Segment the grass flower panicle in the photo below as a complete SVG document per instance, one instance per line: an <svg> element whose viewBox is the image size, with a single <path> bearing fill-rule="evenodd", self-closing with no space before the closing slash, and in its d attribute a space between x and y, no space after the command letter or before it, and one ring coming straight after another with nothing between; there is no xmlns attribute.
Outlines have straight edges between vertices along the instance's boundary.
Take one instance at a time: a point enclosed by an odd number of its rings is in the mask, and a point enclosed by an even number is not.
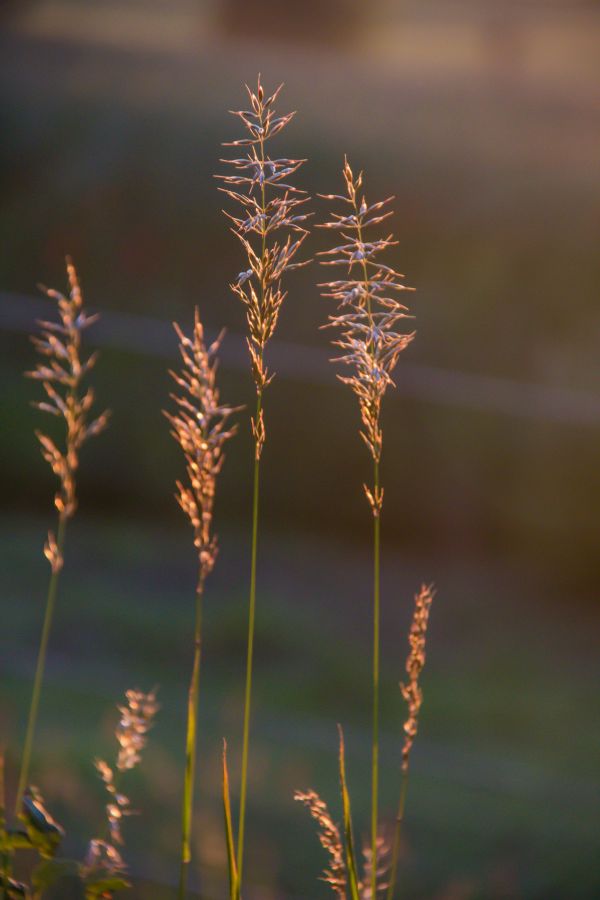
<svg viewBox="0 0 600 900"><path fill-rule="evenodd" d="M304 804L319 827L319 839L322 846L329 855L329 867L324 870L322 880L329 884L335 894L342 900L347 897L347 872L343 846L339 828L332 819L326 804L313 789L305 792L295 791L294 799Z"/></svg>
<svg viewBox="0 0 600 900"><path fill-rule="evenodd" d="M124 873L127 867L119 851L111 844L106 841L95 838L90 841L82 867L82 874L84 879L99 871L106 871L112 874L117 874Z"/></svg>
<svg viewBox="0 0 600 900"><path fill-rule="evenodd" d="M126 693L127 704L118 706L121 716L115 733L120 748L116 765L118 770L122 772L133 768L141 761L141 753L147 743L147 734L153 723L154 718L159 708L155 691L146 694L138 690L129 689Z"/></svg>
<svg viewBox="0 0 600 900"><path fill-rule="evenodd" d="M228 420L237 409L220 404L219 390L216 385L217 355L222 339L221 335L207 348L204 341L204 330L196 308L192 338L186 337L176 323L174 327L179 339L179 347L183 364L179 373L171 372L172 377L183 393L171 395L177 406L177 413L164 413L172 427L172 435L182 449L186 463L188 483L177 482L177 500L190 522L194 531L194 541L199 557L199 579L202 584L214 567L218 550L217 540L212 531L213 510L217 477L224 463L223 445L237 431L237 426L227 427Z"/></svg>
<svg viewBox="0 0 600 900"><path fill-rule="evenodd" d="M18 813L27 784L45 665L46 654L55 606L59 575L64 563L64 545L67 521L74 515L77 506L76 475L79 464L79 451L87 440L103 431L107 424L109 415L108 410L90 420L90 414L94 401L94 392L92 388L83 389L83 380L95 364L97 357L95 353L84 359L82 355L82 336L84 331L98 319L98 315L88 315L84 308L83 297L76 270L71 259L67 256L66 265L69 288L68 297L52 289L44 289L49 298L57 302L59 321L43 321L39 323L42 329L41 336L33 336L32 340L37 350L45 359L26 375L40 381L46 394L46 400L34 403L40 410L62 420L65 432L62 450L50 436L40 430L36 431L43 456L59 480L59 488L55 496L55 504L58 514L58 532L49 531L43 554L50 563L51 571L21 764L15 809Z"/></svg>
<svg viewBox="0 0 600 900"><path fill-rule="evenodd" d="M321 880L327 883L340 900L372 900L383 893L388 887L387 876L390 869L390 845L382 834L378 835L376 847L377 851L376 869L373 873L373 851L370 841L363 848L363 865L361 874L354 842L350 799L346 779L344 739L342 729L338 725L340 742L340 782L344 819L343 839L339 828L332 819L326 804L314 790L304 792L296 791L293 798L305 804L319 828L319 839L322 846L327 852L330 860L329 867L325 869Z"/></svg>
<svg viewBox="0 0 600 900"><path fill-rule="evenodd" d="M354 368L351 376L338 375L339 379L350 386L358 399L363 427L361 434L376 465L380 462L382 449L381 404L388 386L393 385L392 374L400 354L413 339L415 333L401 333L396 330L397 323L410 316L407 307L398 301L397 294L412 289L401 283L404 276L378 258L380 253L397 244L392 235L371 241L365 240L365 231L392 216L392 210L383 211L393 198L370 204L360 192L363 182L362 172L355 178L346 158L343 171L347 195L323 194L324 199L341 201L350 208L343 214L334 213L331 220L317 227L341 231L345 243L320 253L322 265L347 267L347 277L321 284L324 296L333 299L338 305L338 312L328 317L327 326L341 330L341 338L333 343L344 352L333 360ZM365 486L366 495L375 516L380 514L384 492L376 483L372 489Z"/></svg>
<svg viewBox="0 0 600 900"><path fill-rule="evenodd" d="M42 336L33 336L32 340L37 350L48 361L39 363L36 368L26 374L30 377L41 381L48 400L33 404L39 409L65 421L65 446L61 451L52 439L40 430L36 432L44 457L60 481L60 487L54 502L60 516L69 519L76 511L76 475L81 447L89 438L98 434L106 427L109 413L106 411L89 422L89 414L95 398L93 388L82 391L82 381L96 363L97 354L93 353L86 360L81 357L82 333L98 319L98 315L88 315L84 310L82 293L76 269L68 256L66 266L70 290L68 297L55 290L44 288L47 296L57 302L60 322L41 321ZM46 554L54 570L63 565L54 537L50 535Z"/></svg>
<svg viewBox="0 0 600 900"><path fill-rule="evenodd" d="M109 801L106 808L109 831L113 843L122 844L121 823L123 817L131 814L129 798L118 789L119 774L133 769L141 760L141 754L147 742L147 736L159 707L154 690L147 694L137 690L127 690L126 695L126 704L119 705L120 718L115 734L119 747L116 763L114 769L101 759L95 760L95 766L109 795ZM105 841L100 842L106 851Z"/></svg>
<svg viewBox="0 0 600 900"><path fill-rule="evenodd" d="M387 900L393 900L400 847L400 838L407 792L410 754L417 734L419 714L423 699L420 678L425 662L425 651L430 609L435 593L432 585L427 586L423 584L414 599L415 606L409 634L409 652L405 666L408 677L407 681L400 683L401 692L408 706L408 715L404 724L404 738L401 767L402 776L399 801L395 824Z"/></svg>
<svg viewBox="0 0 600 900"><path fill-rule="evenodd" d="M182 809L182 843L179 888L179 898L185 898L188 866L191 860L191 839L196 752L197 715L201 653L202 604L205 581L215 565L219 544L213 530L213 514L217 479L224 461L223 444L237 432L237 426L229 424L230 417L239 409L221 404L216 379L218 364L217 355L222 339L221 334L208 348L205 343L203 326L196 308L192 337L187 337L175 323L182 361L181 370L170 373L181 392L171 395L177 409L175 413L164 412L171 426L171 433L183 452L187 471L187 484L177 481L177 500L192 525L198 557L198 577L196 589L196 609L194 633L194 657L188 696L186 741L186 760Z"/></svg>
<svg viewBox="0 0 600 900"><path fill-rule="evenodd" d="M290 182L305 160L270 156L267 144L288 125L295 113L277 114L274 106L283 86L266 96L259 74L256 91L246 87L251 108L232 112L245 128L244 136L223 145L241 150L240 157L223 160L230 168L231 174L217 176L223 183L220 189L237 204L238 213L224 212L246 255L247 264L230 286L245 308L248 331L247 339L252 375L256 391L256 409L251 421L254 446L253 501L247 651L239 809L236 855L235 877L230 877L230 897L239 900L242 884L252 684L256 596L256 568L258 540L260 461L266 437L262 395L274 376L265 365L264 352L276 328L281 308L286 296L282 281L286 273L308 263L296 258L308 233L306 223L310 214L304 211L307 194Z"/></svg>
<svg viewBox="0 0 600 900"><path fill-rule="evenodd" d="M384 893L388 887L388 879L391 863L391 845L381 833L377 839L376 855L375 890L375 896L372 892L373 877L372 866L373 853L370 842L366 843L363 848L364 863L363 868L363 878L359 887L361 900L370 900Z"/></svg>
<svg viewBox="0 0 600 900"><path fill-rule="evenodd" d="M419 681L420 676L425 663L425 653L427 629L431 604L435 594L431 586L423 585L415 598L415 607L409 635L410 650L406 663L407 681L400 684L401 692L408 706L408 716L404 725L405 737L402 754L402 773L408 773L410 752L416 736L418 727L418 718L423 699L422 691Z"/></svg>
<svg viewBox="0 0 600 900"><path fill-rule="evenodd" d="M339 379L350 386L358 400L362 425L361 435L373 459L373 484L363 486L373 517L373 699L371 813L370 882L370 896L375 900L378 888L378 860L379 838L378 811L379 776L380 586L380 522L384 492L379 480L383 440L381 406L387 388L394 384L392 375L400 354L413 339L415 334L398 331L398 323L409 317L409 310L397 297L402 292L410 289L401 281L405 276L380 259L380 254L397 244L392 235L367 239L367 231L387 220L393 213L388 207L393 197L369 204L363 192L363 174L354 175L346 157L343 170L346 193L320 195L325 199L344 203L343 213L333 213L331 219L318 227L341 232L343 243L318 253L322 265L344 267L345 277L320 284L324 296L337 302L338 310L329 316L325 327L337 328L342 335L332 343L343 352L335 360L353 369L351 376L338 374Z"/></svg>
<svg viewBox="0 0 600 900"><path fill-rule="evenodd" d="M308 233L305 223L310 216L301 209L309 198L289 181L305 161L287 158L272 158L266 151L267 142L281 132L294 116L293 112L278 116L275 110L275 104L283 85L267 98L259 76L256 92L246 86L251 108L232 112L246 127L246 137L227 143L223 146L245 148L243 157L221 160L233 168L233 174L216 176L225 183L221 190L242 208L237 215L224 211L232 224L232 231L240 241L247 255L248 268L239 273L231 288L245 306L248 331L247 342L251 360L251 368L257 394L260 398L273 377L265 366L264 351L276 328L281 307L287 293L282 286L282 278L286 272L307 264L307 261L297 261L296 256ZM257 457L260 457L265 438L265 429L261 407L252 423Z"/></svg>

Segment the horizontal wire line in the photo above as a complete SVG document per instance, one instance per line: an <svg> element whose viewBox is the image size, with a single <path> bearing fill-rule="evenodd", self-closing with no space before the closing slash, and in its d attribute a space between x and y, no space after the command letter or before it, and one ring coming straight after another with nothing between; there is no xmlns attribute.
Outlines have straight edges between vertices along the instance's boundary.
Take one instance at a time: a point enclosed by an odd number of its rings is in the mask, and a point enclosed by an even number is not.
<svg viewBox="0 0 600 900"><path fill-rule="evenodd" d="M487 413L571 425L600 426L600 395L585 391L440 368L403 361L398 368L396 383L400 395L418 400ZM146 356L171 359L177 356L177 340L170 323L164 320L139 314L121 313L101 310L101 319L94 325L90 343ZM308 384L335 386L338 382L326 348L274 339L269 344L269 365L278 377ZM0 331L32 333L37 319L48 317L51 307L45 299L16 293L0 292ZM221 365L237 371L248 371L248 355L245 336L229 332L220 350ZM207 340L217 337L216 330L207 329Z"/></svg>

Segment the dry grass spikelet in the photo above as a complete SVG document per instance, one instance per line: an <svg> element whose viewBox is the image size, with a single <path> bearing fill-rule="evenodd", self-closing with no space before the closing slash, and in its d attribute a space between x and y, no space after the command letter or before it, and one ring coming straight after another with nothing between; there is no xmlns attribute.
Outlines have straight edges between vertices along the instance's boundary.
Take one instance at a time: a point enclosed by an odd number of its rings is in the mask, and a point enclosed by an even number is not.
<svg viewBox="0 0 600 900"><path fill-rule="evenodd" d="M85 441L101 432L107 424L109 413L105 412L89 422L89 414L94 401L93 388L82 389L82 382L97 360L97 353L85 359L81 355L82 333L99 318L85 312L80 284L73 261L67 256L66 265L70 293L67 297L55 290L42 288L57 304L60 322L41 321L42 334L31 338L38 352L45 358L33 371L27 372L27 376L41 381L47 396L47 400L33 404L39 409L63 420L65 431L64 448L60 449L52 438L40 431L36 432L44 458L60 481L60 487L55 496L55 504L62 521L72 517L76 509L76 474L79 463L79 452ZM45 554L54 572L58 572L62 566L62 558L54 535L49 533Z"/></svg>
<svg viewBox="0 0 600 900"><path fill-rule="evenodd" d="M402 754L402 772L408 773L410 752L418 730L418 718L423 698L419 680L425 661L426 638L430 608L435 593L431 586L423 585L415 598L415 607L409 635L409 642L410 648L406 663L407 681L400 684L402 694L408 705L408 716L404 725L405 737Z"/></svg>
<svg viewBox="0 0 600 900"><path fill-rule="evenodd" d="M347 873L343 847L339 829L332 819L326 804L315 791L311 790L305 792L295 791L294 799L304 804L319 827L319 841L329 855L330 861L329 867L323 873L322 880L329 884L334 892L341 900L345 900L347 893Z"/></svg>
<svg viewBox="0 0 600 900"><path fill-rule="evenodd" d="M127 867L119 851L111 844L107 841L97 838L93 838L89 843L85 858L82 867L82 874L85 879L98 872L103 874L118 875L124 873Z"/></svg>
<svg viewBox="0 0 600 900"><path fill-rule="evenodd" d="M391 845L384 835L380 834L377 839L377 850L376 895L378 895L386 891L389 885L388 880L391 862ZM364 860L363 873L363 878L360 888L360 894L361 900L372 900L372 859L373 855L370 843L366 842L363 848L363 856Z"/></svg>
<svg viewBox="0 0 600 900"><path fill-rule="evenodd" d="M318 227L340 231L345 243L319 253L323 265L344 267L348 271L344 278L320 284L324 297L332 298L338 304L338 313L329 316L326 326L341 330L341 338L332 343L344 352L334 360L354 369L352 376L337 375L339 379L351 387L358 399L363 427L361 434L375 463L379 463L382 447L382 431L380 421L381 405L387 387L394 384L391 376L400 354L414 338L414 333L401 333L396 330L399 322L409 316L408 308L398 301L398 293L411 289L402 283L403 275L378 259L382 252L397 244L391 233L382 238L367 239L366 232L392 215L392 211L386 208L394 197L370 204L361 192L363 181L362 172L355 178L346 158L343 170L346 195L327 194L324 199L341 201L346 207L343 213L333 213L331 220ZM373 491L364 487L374 514L379 515L384 494L376 485Z"/></svg>
<svg viewBox="0 0 600 900"><path fill-rule="evenodd" d="M282 278L286 272L306 264L296 261L296 256L308 233L305 224L309 214L304 213L302 207L308 198L303 191L290 184L290 179L306 160L270 157L266 144L284 129L295 113L277 115L274 106L283 85L266 97L259 75L256 91L246 86L251 108L231 112L242 121L246 131L245 137L223 144L230 147L243 148L243 156L221 161L233 168L233 174L216 176L225 183L221 190L240 207L238 214L225 213L232 223L232 229L247 254L248 267L240 273L231 288L245 306L248 331L247 340L256 390L259 398L272 378L264 363L264 350L276 328L281 307L287 293L282 289ZM252 426L258 458L266 436L260 407Z"/></svg>
<svg viewBox="0 0 600 900"><path fill-rule="evenodd" d="M179 339L182 367L178 373L170 372L181 393L171 395L178 408L174 414L164 412L172 427L171 433L185 455L188 484L177 482L177 500L189 519L194 531L194 541L199 557L199 590L214 567L218 549L217 540L212 531L212 525L216 480L224 461L223 445L237 430L236 425L227 427L228 420L237 408L221 405L216 380L218 362L216 357L222 338L222 334L207 348L205 343L203 327L196 308L192 338L185 336L178 325L174 326Z"/></svg>
<svg viewBox="0 0 600 900"><path fill-rule="evenodd" d="M155 691L146 694L138 690L129 689L126 693L126 703L118 706L120 717L115 733L119 749L114 769L101 759L95 759L95 766L110 796L106 808L108 824L112 843L123 844L121 825L123 817L131 815L130 799L121 791L118 782L118 774L132 769L141 761L141 754L147 742L147 736L159 708ZM94 858L100 854L108 860L112 856L117 864L119 855L116 849L102 840L94 847L90 846L89 852Z"/></svg>

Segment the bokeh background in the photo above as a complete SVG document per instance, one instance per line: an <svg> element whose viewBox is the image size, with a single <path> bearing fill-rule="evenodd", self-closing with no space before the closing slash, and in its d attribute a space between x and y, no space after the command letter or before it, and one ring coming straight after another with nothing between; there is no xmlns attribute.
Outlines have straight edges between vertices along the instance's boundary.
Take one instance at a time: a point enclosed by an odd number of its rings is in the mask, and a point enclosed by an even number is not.
<svg viewBox="0 0 600 900"><path fill-rule="evenodd" d="M439 587L431 622L421 733L414 752L402 861L403 897L448 900L479 898L594 898L600 896L600 835L598 598L600 269L600 5L576 0L389 0L286 3L274 0L4 0L0 6L0 266L1 528L0 729L13 790L49 573L40 551L52 516L53 483L36 445L36 385L21 378L35 357L27 336L48 304L35 289L38 282L64 287L63 254L77 261L89 305L104 316L88 337L103 353L94 378L101 403L114 409L110 431L86 448L80 474L80 511L68 534L67 559L49 659L34 771L47 802L69 831L66 850L77 854L100 825L103 796L91 759L111 753L116 701L127 686L159 687L163 707L143 765L130 787L140 817L127 822L127 851L138 897L170 898L176 876L186 690L190 669L194 563L190 533L171 495L183 465L162 417L177 345L169 321L190 325L196 303L210 332L227 325L222 368L223 395L234 404L252 402L240 305L226 287L244 263L222 215L215 179L222 142L237 135L229 110L243 104L243 81L287 82L280 105L299 114L277 142L282 154L308 158L301 181L312 194L339 190L342 155L366 170L369 196L396 195L397 258L411 285L418 337L399 362L396 390L385 401L384 484L383 810L391 816L396 805L403 714L399 692L413 592L425 578ZM339 816L335 722L345 724L357 831L367 828L369 744L370 519L361 489L370 464L358 436L355 400L333 377L315 265L294 274L270 359L279 374L269 391L259 576L258 651L247 864L248 896L260 899L326 897L329 889L316 880L324 860L308 815L292 801L293 788L314 786ZM242 708L251 452L246 416L220 482L216 517L223 550L207 595L194 884L203 900L225 896L219 765L220 738L229 738L235 791ZM325 246L323 233L310 238L311 255Z"/></svg>

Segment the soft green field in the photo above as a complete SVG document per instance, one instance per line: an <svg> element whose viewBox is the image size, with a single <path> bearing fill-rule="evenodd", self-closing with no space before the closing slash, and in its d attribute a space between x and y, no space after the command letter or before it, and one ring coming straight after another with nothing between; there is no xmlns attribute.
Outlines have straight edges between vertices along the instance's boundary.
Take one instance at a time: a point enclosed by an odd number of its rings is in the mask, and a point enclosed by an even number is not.
<svg viewBox="0 0 600 900"><path fill-rule="evenodd" d="M403 627L421 574L434 575L439 588L432 619L421 733L414 753L402 871L408 897L593 898L600 888L597 852L599 782L597 768L599 666L593 635L598 620L585 609L564 610L531 573L438 560L404 559L390 547L385 559L383 807L391 815L396 801L402 708L396 685L406 651ZM102 819L102 790L91 764L95 755L112 753L113 705L127 686L159 687L162 709L141 770L130 779L133 804L142 814L126 823L127 849L133 872L167 886L176 875L185 697L191 650L193 561L188 532L174 519L166 525L98 521L82 518L73 524L50 654L34 774L53 811L68 828L67 850L77 853ZM328 896L315 880L323 860L307 814L290 799L295 787L315 786L338 814L335 722L346 726L350 780L359 834L367 829L369 739L368 560L353 546L322 545L301 536L267 536L262 547L248 872L256 897ZM225 533L220 563L207 596L202 684L196 870L206 899L223 895L224 857L219 800L220 738L229 738L234 786L240 729L244 653L246 548L240 534ZM46 523L38 519L3 519L1 524L2 680L0 714L12 781L26 711L47 571L39 551ZM137 896L162 897L158 887L139 887Z"/></svg>

